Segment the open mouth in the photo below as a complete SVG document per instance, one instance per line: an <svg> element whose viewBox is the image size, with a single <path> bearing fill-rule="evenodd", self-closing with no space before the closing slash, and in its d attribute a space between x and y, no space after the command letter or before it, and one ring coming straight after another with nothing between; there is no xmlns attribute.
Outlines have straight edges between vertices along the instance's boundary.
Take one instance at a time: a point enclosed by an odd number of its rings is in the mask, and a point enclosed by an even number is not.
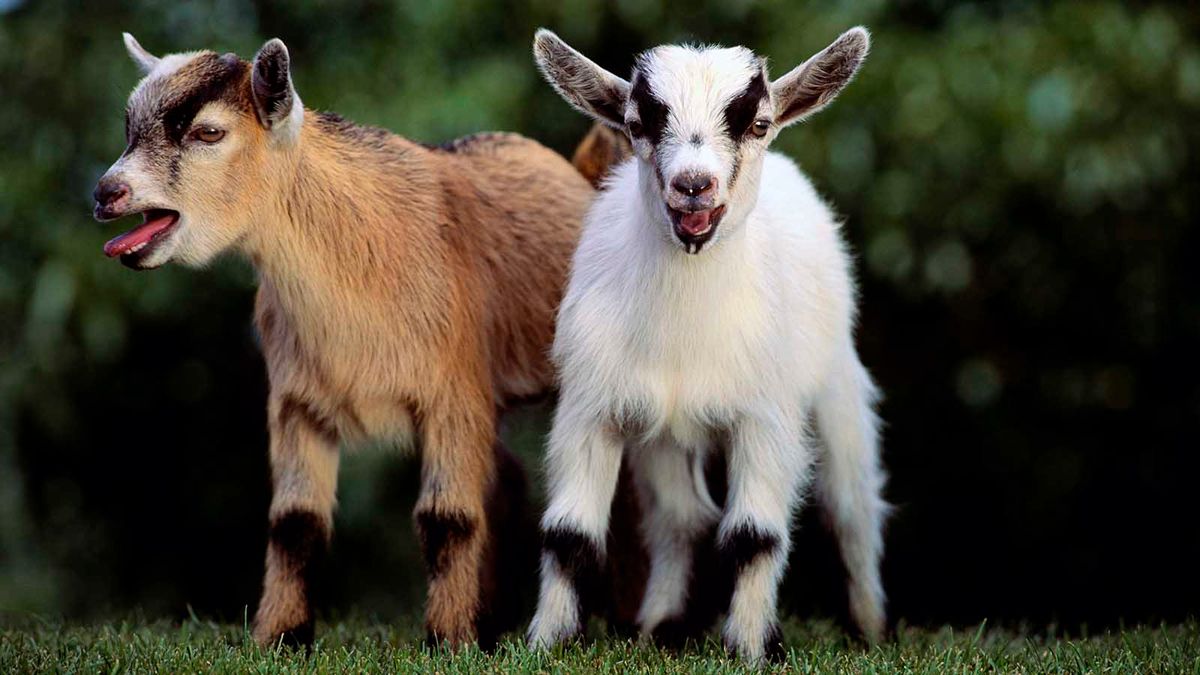
<svg viewBox="0 0 1200 675"><path fill-rule="evenodd" d="M137 267L139 262L148 256L156 246L178 223L180 216L179 212L166 209L149 209L141 213L143 221L140 225L108 241L103 248L104 254L109 257L120 257L122 263L130 267Z"/></svg>
<svg viewBox="0 0 1200 675"><path fill-rule="evenodd" d="M683 211L668 207L675 235L684 245L688 253L698 253L703 246L710 240L726 210L726 205L721 205L714 208L694 211Z"/></svg>

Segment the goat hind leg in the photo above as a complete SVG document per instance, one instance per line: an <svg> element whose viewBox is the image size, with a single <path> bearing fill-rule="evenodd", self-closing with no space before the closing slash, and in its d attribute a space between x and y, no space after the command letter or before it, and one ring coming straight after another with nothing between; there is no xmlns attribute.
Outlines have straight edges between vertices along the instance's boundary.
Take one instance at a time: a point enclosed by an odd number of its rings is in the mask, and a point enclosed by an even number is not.
<svg viewBox="0 0 1200 675"><path fill-rule="evenodd" d="M534 584L538 552L535 523L529 510L528 497L528 484L521 461L500 442L496 441L497 475L487 500L488 538L486 542L480 592L480 610L476 620L479 645L485 649L493 648L499 635L516 627L524 607L523 599Z"/></svg>
<svg viewBox="0 0 1200 675"><path fill-rule="evenodd" d="M701 599L690 597L695 574L695 550L720 518L720 511L709 496L702 476L694 473L696 458L681 448L668 445L641 448L636 452L633 468L644 510L641 530L650 558L650 573L638 619L642 632L649 635L658 643L671 648L681 648L690 640L699 639L715 617L695 610ZM715 589L704 589L707 594Z"/></svg>
<svg viewBox="0 0 1200 675"><path fill-rule="evenodd" d="M881 466L878 421L872 407L877 395L869 376L852 350L848 351L816 405L818 427L825 445L826 456L817 466L816 491L838 543L848 577L848 596L851 617L865 638L874 642L881 637L885 626L885 598L880 575L880 561L883 549L882 528L889 508L882 496L885 474Z"/></svg>

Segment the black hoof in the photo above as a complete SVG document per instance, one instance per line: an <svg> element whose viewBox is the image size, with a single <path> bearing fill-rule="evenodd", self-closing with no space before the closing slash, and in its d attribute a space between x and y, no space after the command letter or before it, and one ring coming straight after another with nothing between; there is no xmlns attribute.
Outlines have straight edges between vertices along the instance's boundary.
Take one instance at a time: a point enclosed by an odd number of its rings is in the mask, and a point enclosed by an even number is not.
<svg viewBox="0 0 1200 675"><path fill-rule="evenodd" d="M786 660L787 652L785 645L784 647L782 632L778 623L774 623L768 630L764 642L764 657L766 661L777 664L782 663Z"/></svg>
<svg viewBox="0 0 1200 675"><path fill-rule="evenodd" d="M302 650L306 652L311 649L313 644L315 631L313 622L310 621L299 625L291 629L283 631L277 636L274 645L282 645L286 648L293 650Z"/></svg>

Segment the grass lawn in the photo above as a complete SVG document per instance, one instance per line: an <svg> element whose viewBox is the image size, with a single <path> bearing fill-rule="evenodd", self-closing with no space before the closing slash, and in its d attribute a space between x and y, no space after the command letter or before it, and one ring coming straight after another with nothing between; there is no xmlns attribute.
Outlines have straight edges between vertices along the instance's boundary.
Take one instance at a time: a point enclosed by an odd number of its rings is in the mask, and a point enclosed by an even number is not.
<svg viewBox="0 0 1200 675"><path fill-rule="evenodd" d="M0 624L0 674L39 671L86 672L416 672L473 673L485 671L544 672L738 672L747 670L713 643L675 655L627 641L601 638L547 653L531 652L518 642L510 641L489 656L471 648L455 654L422 648L419 624L395 626L359 620L319 625L318 642L309 654L257 648L240 625L220 625L198 620L177 623L137 621L86 626L65 625L23 619ZM904 672L908 673L985 672L1200 673L1200 626L1196 622L1173 626L1149 627L1064 639L982 628L966 631L900 628L892 641L870 649L850 642L829 623L792 621L784 625L789 661L771 668L811 672Z"/></svg>

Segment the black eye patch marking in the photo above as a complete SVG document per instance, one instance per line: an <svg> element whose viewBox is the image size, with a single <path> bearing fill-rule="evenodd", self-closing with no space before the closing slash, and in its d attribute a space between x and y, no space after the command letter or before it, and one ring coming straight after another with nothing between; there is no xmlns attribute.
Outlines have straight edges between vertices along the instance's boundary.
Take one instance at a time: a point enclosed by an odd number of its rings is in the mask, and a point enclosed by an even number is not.
<svg viewBox="0 0 1200 675"><path fill-rule="evenodd" d="M727 129L730 136L736 143L742 140L755 120L760 103L768 94L765 75L761 70L753 76L744 90L732 99L726 107L724 113Z"/></svg>
<svg viewBox="0 0 1200 675"><path fill-rule="evenodd" d="M635 74L635 81L631 93L631 98L637 108L644 134L651 144L656 145L661 141L665 128L669 112L668 107L654 95L644 74L639 72Z"/></svg>
<svg viewBox="0 0 1200 675"><path fill-rule="evenodd" d="M196 58L171 79L183 86L179 94L168 94L160 108L159 114L167 139L175 145L181 145L184 137L195 116L204 105L214 101L225 101L238 106L248 105L243 85L249 65L233 54L220 55L206 54Z"/></svg>

